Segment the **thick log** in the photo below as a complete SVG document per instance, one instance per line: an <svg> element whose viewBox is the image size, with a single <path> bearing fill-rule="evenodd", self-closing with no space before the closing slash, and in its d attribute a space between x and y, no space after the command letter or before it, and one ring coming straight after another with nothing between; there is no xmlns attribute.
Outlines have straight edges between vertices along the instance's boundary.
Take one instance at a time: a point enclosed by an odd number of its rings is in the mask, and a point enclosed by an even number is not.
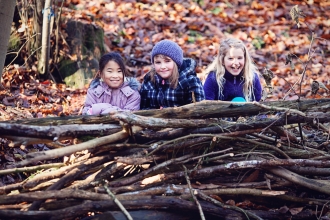
<svg viewBox="0 0 330 220"><path fill-rule="evenodd" d="M48 126L30 125L21 124L5 123L0 123L0 136L4 136L9 135L14 136L39 137L51 139L68 137L72 138L76 137L89 135L94 136L98 136L103 135L101 136L112 134L118 132L122 130L122 126L115 124L105 124L83 125L62 125L56 126L52 125Z"/></svg>
<svg viewBox="0 0 330 220"><path fill-rule="evenodd" d="M308 100L282 101L275 101L261 102L262 104L273 108L274 110L266 109L251 102L235 104L231 102L219 101L203 101L178 107L148 110L141 110L133 112L134 114L147 117L177 119L198 118L196 119L209 118L236 117L239 116L247 116L277 112L276 108L285 108L298 110L304 112L309 112L313 118L314 117L313 112L328 112L330 108L330 99L306 99ZM86 124L99 124L103 123L106 124L116 122L109 115L87 116L82 116L53 117L38 119L29 119L13 121L5 121L0 123L26 124L33 125L51 125Z"/></svg>
<svg viewBox="0 0 330 220"><path fill-rule="evenodd" d="M57 220L58 219L73 219L76 217L80 217L89 212L105 211L114 210L118 210L117 205L112 201L86 201L79 205L73 206L59 210L47 211L29 211L7 210L0 210L0 217L6 218L43 219ZM167 211L177 211L194 213L198 216L198 211L194 202L189 201L176 198L157 197L153 197L149 199L133 200L122 200L121 203L127 210L140 210L144 209L153 210L164 210L165 206ZM247 218L243 213L223 208L200 200L200 203L203 211L207 218L230 219L242 220ZM294 216L287 214L280 213L280 211L275 211L269 212L270 211L249 210L256 215L264 219L275 220L290 219L310 219L316 215L312 211L308 210L301 212Z"/></svg>
<svg viewBox="0 0 330 220"><path fill-rule="evenodd" d="M105 116L103 117L112 117L119 121L119 118L128 124L157 129L169 127L176 128L189 128L195 130L180 130L174 134L171 135L172 138L186 132L194 133L199 132L199 133L230 132L255 129L266 128L273 126L280 126L299 123L310 123L310 124L330 122L330 112L325 113L319 112L309 112L305 116L294 114L284 115L274 118L269 118L261 120L253 120L243 123L231 123L226 121L214 119L160 119L148 117L142 117L129 112L122 113L118 112L113 115ZM113 134L121 130L121 126L114 124L86 125L82 126L78 125L44 126L28 125L24 125L9 123L0 123L0 132L4 135L13 135L25 137L34 137L56 139L59 137L75 137L85 135L104 136L102 135ZM157 135L162 138L167 133L163 133L163 135ZM209 125L218 124L217 126L209 127Z"/></svg>

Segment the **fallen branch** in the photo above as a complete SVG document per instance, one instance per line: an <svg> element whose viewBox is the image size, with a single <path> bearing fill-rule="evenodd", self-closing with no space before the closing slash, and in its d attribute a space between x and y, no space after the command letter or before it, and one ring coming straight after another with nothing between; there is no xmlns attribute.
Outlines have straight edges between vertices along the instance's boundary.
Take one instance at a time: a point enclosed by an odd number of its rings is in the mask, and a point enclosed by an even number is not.
<svg viewBox="0 0 330 220"><path fill-rule="evenodd" d="M304 177L290 171L284 168L278 167L274 168L268 168L268 170L275 174L288 180L294 183L319 192L324 193L328 195L330 195L330 184L326 184L326 183Z"/></svg>
<svg viewBox="0 0 330 220"><path fill-rule="evenodd" d="M129 214L125 208L115 196L105 184L104 186L107 192L111 197L113 200L118 206L125 215L128 218L126 219L133 220L132 216Z"/></svg>
<svg viewBox="0 0 330 220"><path fill-rule="evenodd" d="M31 163L36 162L41 160L45 160L69 155L78 151L80 151L88 149L92 149L98 146L100 146L111 143L128 138L129 136L128 132L124 130L114 134L96 139L91 140L80 144L74 145L69 146L64 148L49 150L50 151L39 152L27 154L28 159L22 161L17 163L16 166L19 167L25 166ZM135 128L138 130L141 128Z"/></svg>
<svg viewBox="0 0 330 220"><path fill-rule="evenodd" d="M66 165L63 163L55 163L53 164L45 164L36 166L20 168L16 168L3 170L0 170L0 175L2 175L14 173L29 172L33 172L44 169L53 168L58 168Z"/></svg>
<svg viewBox="0 0 330 220"><path fill-rule="evenodd" d="M205 217L202 209L200 204L197 199L195 195L195 193L191 186L188 174L188 172L187 168L183 165L184 171L185 173L185 177L189 188L190 194L195 202L198 208L200 215L201 219L204 220L205 220Z"/></svg>

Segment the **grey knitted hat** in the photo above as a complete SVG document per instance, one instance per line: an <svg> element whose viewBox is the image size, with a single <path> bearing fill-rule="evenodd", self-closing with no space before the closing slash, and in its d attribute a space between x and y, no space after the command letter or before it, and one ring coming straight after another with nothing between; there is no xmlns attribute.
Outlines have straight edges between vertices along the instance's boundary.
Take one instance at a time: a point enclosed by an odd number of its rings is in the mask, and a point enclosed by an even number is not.
<svg viewBox="0 0 330 220"><path fill-rule="evenodd" d="M180 46L176 43L172 41L168 40L163 40L161 41L160 41L153 47L151 55L151 62L153 63L155 54L156 55L161 54L169 57L177 64L178 68L182 65L183 59L183 52Z"/></svg>

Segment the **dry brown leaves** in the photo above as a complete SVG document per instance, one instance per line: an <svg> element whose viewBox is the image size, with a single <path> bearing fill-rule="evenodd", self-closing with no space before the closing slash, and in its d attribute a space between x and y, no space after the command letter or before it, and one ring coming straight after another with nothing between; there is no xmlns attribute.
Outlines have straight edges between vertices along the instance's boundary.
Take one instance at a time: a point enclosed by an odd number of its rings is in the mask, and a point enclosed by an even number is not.
<svg viewBox="0 0 330 220"><path fill-rule="evenodd" d="M62 18L82 20L103 27L105 32L105 43L108 51L120 51L127 61L128 68L141 80L146 72L150 69L150 52L154 44L161 39L166 38L176 41L183 48L185 56L193 58L198 62L197 72L202 79L201 72L213 59L216 54L220 41L227 36L238 37L246 43L261 73L266 67L275 75L270 84L274 89L266 94L268 100L289 99L297 99L300 91L299 86L304 67L308 63L301 85L303 98L323 98L329 95L326 89L320 88L314 95L311 86L315 81L329 89L330 59L329 55L330 47L330 2L321 0L307 1L282 1L278 0L264 1L250 1L240 0L221 2L213 0L195 1L174 0L168 1L153 1L149 0L137 1L95 1L65 0ZM0 112L0 120L5 120L24 117L41 117L57 115L79 114L79 110L83 103L85 91L72 91L62 85L56 85L50 81L39 83L35 72L19 67L13 67L4 74L4 84L8 90L0 94L1 105ZM298 16L297 21L292 21L290 14L292 8L299 10L304 16ZM292 63L286 65L286 57L292 53ZM312 46L311 41L312 32L315 33ZM19 115L16 111L25 112ZM300 28L295 24L298 20ZM57 6L61 5L60 1Z"/></svg>

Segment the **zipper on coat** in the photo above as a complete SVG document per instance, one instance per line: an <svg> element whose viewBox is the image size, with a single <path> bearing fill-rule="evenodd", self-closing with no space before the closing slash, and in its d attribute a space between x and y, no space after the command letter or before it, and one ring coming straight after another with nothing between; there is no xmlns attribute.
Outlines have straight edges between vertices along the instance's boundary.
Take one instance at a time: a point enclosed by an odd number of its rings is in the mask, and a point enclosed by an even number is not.
<svg viewBox="0 0 330 220"><path fill-rule="evenodd" d="M236 76L234 76L234 85L236 85Z"/></svg>

